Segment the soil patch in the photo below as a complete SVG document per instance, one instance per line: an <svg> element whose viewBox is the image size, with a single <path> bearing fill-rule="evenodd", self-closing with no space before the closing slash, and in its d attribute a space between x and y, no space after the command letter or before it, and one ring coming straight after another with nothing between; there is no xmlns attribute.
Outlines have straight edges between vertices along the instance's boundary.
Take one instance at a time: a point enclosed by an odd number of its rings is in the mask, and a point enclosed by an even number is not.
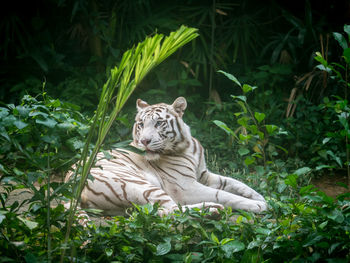
<svg viewBox="0 0 350 263"><path fill-rule="evenodd" d="M343 184L347 185L347 178L346 176L338 175L326 175L320 177L314 178L311 182L314 186L328 195L334 198L341 194L343 194L349 192L349 189L348 189L343 186L340 185Z"/></svg>

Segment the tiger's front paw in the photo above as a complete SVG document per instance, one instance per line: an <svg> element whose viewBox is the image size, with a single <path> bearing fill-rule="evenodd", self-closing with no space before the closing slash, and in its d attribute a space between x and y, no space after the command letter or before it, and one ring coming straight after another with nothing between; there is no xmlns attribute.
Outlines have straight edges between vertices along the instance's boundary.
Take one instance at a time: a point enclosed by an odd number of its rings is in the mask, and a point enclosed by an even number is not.
<svg viewBox="0 0 350 263"><path fill-rule="evenodd" d="M258 193L254 191L255 192L251 195L250 199L254 200L261 201L265 202L265 198L261 195Z"/></svg>
<svg viewBox="0 0 350 263"><path fill-rule="evenodd" d="M265 201L252 201L254 202L250 202L244 210L245 210L256 213L260 213L266 211L268 209L267 204Z"/></svg>

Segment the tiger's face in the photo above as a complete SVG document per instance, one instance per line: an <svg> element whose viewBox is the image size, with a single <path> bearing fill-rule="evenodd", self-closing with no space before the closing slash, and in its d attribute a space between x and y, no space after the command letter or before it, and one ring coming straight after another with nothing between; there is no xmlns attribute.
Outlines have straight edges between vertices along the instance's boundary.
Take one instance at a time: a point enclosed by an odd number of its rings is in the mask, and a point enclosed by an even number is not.
<svg viewBox="0 0 350 263"><path fill-rule="evenodd" d="M138 112L135 119L135 123L133 129L133 135L134 145L146 152L145 158L151 161L159 159L163 154L175 154L180 151L182 151L189 145L189 141L191 137L189 128L182 120L183 113L187 105L185 98L181 97L176 99L172 105L162 103L160 104L150 105L139 99L137 101L137 108Z"/></svg>

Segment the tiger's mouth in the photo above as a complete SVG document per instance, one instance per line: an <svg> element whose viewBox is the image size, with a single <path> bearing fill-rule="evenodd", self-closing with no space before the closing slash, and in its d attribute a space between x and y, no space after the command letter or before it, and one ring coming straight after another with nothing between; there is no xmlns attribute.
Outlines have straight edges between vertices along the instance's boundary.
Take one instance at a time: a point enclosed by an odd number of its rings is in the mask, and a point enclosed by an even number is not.
<svg viewBox="0 0 350 263"><path fill-rule="evenodd" d="M140 143L139 143L137 148L138 148L146 154L149 155L157 155L162 154L163 150L164 149L159 148L161 149L153 149Z"/></svg>
<svg viewBox="0 0 350 263"><path fill-rule="evenodd" d="M142 147L137 147L146 153L147 154L160 154L161 152L161 150L157 149L151 149L147 147L146 147L143 145L140 146Z"/></svg>

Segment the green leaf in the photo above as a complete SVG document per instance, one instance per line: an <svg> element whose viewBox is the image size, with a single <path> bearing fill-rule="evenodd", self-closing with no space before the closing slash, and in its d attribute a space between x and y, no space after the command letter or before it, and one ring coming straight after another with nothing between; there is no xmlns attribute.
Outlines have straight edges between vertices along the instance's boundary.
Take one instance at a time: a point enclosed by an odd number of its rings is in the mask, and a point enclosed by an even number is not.
<svg viewBox="0 0 350 263"><path fill-rule="evenodd" d="M252 136L250 135L245 135L241 133L239 135L239 139L241 142L245 142L252 138Z"/></svg>
<svg viewBox="0 0 350 263"><path fill-rule="evenodd" d="M229 238L225 238L223 239L222 239L220 243L221 245L225 245L225 244L234 240L235 239Z"/></svg>
<svg viewBox="0 0 350 263"><path fill-rule="evenodd" d="M324 68L328 68L328 62L323 58L321 53L320 52L316 52L316 57L315 55L314 59L321 63L324 67Z"/></svg>
<svg viewBox="0 0 350 263"><path fill-rule="evenodd" d="M307 167L303 167L298 169L292 174L294 174L298 176L304 175L310 172L311 170L311 168Z"/></svg>
<svg viewBox="0 0 350 263"><path fill-rule="evenodd" d="M56 127L54 126L58 123L55 120L47 118L47 119L44 120L36 119L36 123L43 125L50 128Z"/></svg>
<svg viewBox="0 0 350 263"><path fill-rule="evenodd" d="M243 84L243 85L242 89L244 93L247 93L256 89L258 88L255 86L251 86L247 84Z"/></svg>
<svg viewBox="0 0 350 263"><path fill-rule="evenodd" d="M246 113L248 112L246 106L244 102L239 100L238 102L237 100L237 104L242 108L243 112L241 112L241 114ZM236 113L235 116L237 116Z"/></svg>
<svg viewBox="0 0 350 263"><path fill-rule="evenodd" d="M258 122L259 123L264 120L266 115L263 113L255 112L254 115L255 118Z"/></svg>
<svg viewBox="0 0 350 263"><path fill-rule="evenodd" d="M337 209L333 210L330 214L328 212L327 217L330 219L340 224L344 222L345 219L343 214L342 214L341 210Z"/></svg>
<svg viewBox="0 0 350 263"><path fill-rule="evenodd" d="M344 58L347 64L350 64L350 48L348 48L344 50L343 55Z"/></svg>
<svg viewBox="0 0 350 263"><path fill-rule="evenodd" d="M23 117L28 117L30 112L31 108L30 108L26 106L24 106L20 105L16 107L17 110L19 114Z"/></svg>
<svg viewBox="0 0 350 263"><path fill-rule="evenodd" d="M342 34L335 32L333 32L333 36L340 45L344 51L347 47L348 48L347 40L346 40Z"/></svg>
<svg viewBox="0 0 350 263"><path fill-rule="evenodd" d="M297 176L296 174L292 174L290 175L285 179L285 183L286 185L290 185L291 187L296 188L297 186Z"/></svg>
<svg viewBox="0 0 350 263"><path fill-rule="evenodd" d="M265 168L263 166L257 165L255 168L255 170L257 174L259 177L263 176L265 172Z"/></svg>
<svg viewBox="0 0 350 263"><path fill-rule="evenodd" d="M42 137L41 137L43 141L48 143L51 144L55 145L59 145L59 137L54 135L46 135Z"/></svg>
<svg viewBox="0 0 350 263"><path fill-rule="evenodd" d="M220 243L218 239L214 233L212 231L211 236L211 240L217 244L221 244Z"/></svg>
<svg viewBox="0 0 350 263"><path fill-rule="evenodd" d="M223 122L218 120L215 120L212 122L223 130L229 135L235 136L234 132Z"/></svg>
<svg viewBox="0 0 350 263"><path fill-rule="evenodd" d="M234 99L238 99L246 103L247 98L246 100L246 96L241 95L239 96L237 96L231 95L232 98Z"/></svg>
<svg viewBox="0 0 350 263"><path fill-rule="evenodd" d="M165 241L165 242L158 245L157 244L156 253L157 256L161 256L167 254L171 249L170 237L169 239Z"/></svg>
<svg viewBox="0 0 350 263"><path fill-rule="evenodd" d="M334 166L326 165L318 165L320 166L316 166L315 170L318 171L324 169L336 168Z"/></svg>
<svg viewBox="0 0 350 263"><path fill-rule="evenodd" d="M20 120L15 120L13 124L20 130L28 126L28 124Z"/></svg>
<svg viewBox="0 0 350 263"><path fill-rule="evenodd" d="M248 124L249 118L245 116L242 117L237 120L237 122L238 124L246 128L248 127Z"/></svg>
<svg viewBox="0 0 350 263"><path fill-rule="evenodd" d="M319 228L322 229L323 229L327 226L328 222L329 221L324 221L323 223L319 224Z"/></svg>
<svg viewBox="0 0 350 263"><path fill-rule="evenodd" d="M19 219L31 230L32 230L38 226L38 223L36 222L31 221L18 216L18 220Z"/></svg>
<svg viewBox="0 0 350 263"><path fill-rule="evenodd" d="M238 152L240 156L243 156L249 153L250 152L249 149L242 147L238 149Z"/></svg>
<svg viewBox="0 0 350 263"><path fill-rule="evenodd" d="M9 110L6 108L0 107L0 120L9 115Z"/></svg>
<svg viewBox="0 0 350 263"><path fill-rule="evenodd" d="M332 71L332 68L324 66L325 65L317 65L316 68L321 69L319 70L325 71L329 73L333 72Z"/></svg>
<svg viewBox="0 0 350 263"><path fill-rule="evenodd" d="M108 258L109 257L113 255L113 249L109 248L107 248L106 247L105 252Z"/></svg>
<svg viewBox="0 0 350 263"><path fill-rule="evenodd" d="M342 167L343 165L341 160L340 157L336 156L331 150L328 150L326 153L330 156L331 156L332 159L336 161L339 166Z"/></svg>
<svg viewBox="0 0 350 263"><path fill-rule="evenodd" d="M343 126L345 130L349 130L349 126L348 119L349 119L348 117L348 113L344 112L342 112L342 113L338 115L339 120L340 122Z"/></svg>
<svg viewBox="0 0 350 263"><path fill-rule="evenodd" d="M29 116L32 117L40 116L44 118L42 119L46 119L49 115L46 113L38 111L33 111L29 113Z"/></svg>
<svg viewBox="0 0 350 263"><path fill-rule="evenodd" d="M74 137L67 140L68 147L69 145L73 150L82 149L84 147L85 143L85 142L76 137Z"/></svg>
<svg viewBox="0 0 350 263"><path fill-rule="evenodd" d="M244 250L245 248L245 244L242 242L238 240L233 240L221 246L220 248L224 251L226 259L227 258L231 258L233 253L236 253Z"/></svg>
<svg viewBox="0 0 350 263"><path fill-rule="evenodd" d="M350 25L344 25L344 31L348 36L348 40L350 40Z"/></svg>
<svg viewBox="0 0 350 263"><path fill-rule="evenodd" d="M266 129L270 136L271 135L278 129L278 126L274 125L265 125L265 127Z"/></svg>
<svg viewBox="0 0 350 263"><path fill-rule="evenodd" d="M223 74L229 79L235 83L239 86L242 87L241 83L240 83L236 77L229 73L225 72L221 70L218 70L220 71L216 71Z"/></svg>
<svg viewBox="0 0 350 263"><path fill-rule="evenodd" d="M306 240L304 244L303 243L303 247L308 247L318 243L323 239L323 236L317 233L313 233L309 235Z"/></svg>
<svg viewBox="0 0 350 263"><path fill-rule="evenodd" d="M251 86L247 84L243 84L243 85L242 89L244 93L247 93L253 90Z"/></svg>
<svg viewBox="0 0 350 263"><path fill-rule="evenodd" d="M250 156L249 156L245 158L244 162L246 166L248 166L254 163L255 162L255 158Z"/></svg>
<svg viewBox="0 0 350 263"><path fill-rule="evenodd" d="M287 185L286 186L285 182L281 181L283 182L278 183L277 189L279 193L281 193L286 189Z"/></svg>
<svg viewBox="0 0 350 263"><path fill-rule="evenodd" d="M322 144L325 144L329 142L329 141L333 138L327 137L322 140Z"/></svg>
<svg viewBox="0 0 350 263"><path fill-rule="evenodd" d="M259 227L258 229L257 227L256 231L255 229L256 233L268 236L269 235L270 235L272 231L270 229L266 228Z"/></svg>
<svg viewBox="0 0 350 263"><path fill-rule="evenodd" d="M299 189L299 193L302 197L303 196L307 195L313 192L315 192L316 188L312 185L306 185L308 186L301 187L300 191Z"/></svg>

